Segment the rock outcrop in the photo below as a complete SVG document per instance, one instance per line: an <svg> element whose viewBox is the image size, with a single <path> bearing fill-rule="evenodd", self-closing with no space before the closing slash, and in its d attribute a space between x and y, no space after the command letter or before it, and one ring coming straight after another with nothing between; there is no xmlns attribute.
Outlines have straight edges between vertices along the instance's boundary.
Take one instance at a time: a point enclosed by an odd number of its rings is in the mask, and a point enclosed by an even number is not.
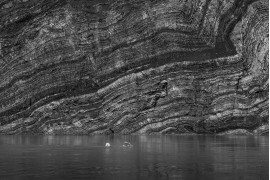
<svg viewBox="0 0 270 180"><path fill-rule="evenodd" d="M249 134L261 134L268 133L268 96L269 86L268 81L269 69L268 0L106 0L0 0L0 134L32 133L53 134L106 134L115 133L119 134L188 133L220 133L239 132Z"/></svg>

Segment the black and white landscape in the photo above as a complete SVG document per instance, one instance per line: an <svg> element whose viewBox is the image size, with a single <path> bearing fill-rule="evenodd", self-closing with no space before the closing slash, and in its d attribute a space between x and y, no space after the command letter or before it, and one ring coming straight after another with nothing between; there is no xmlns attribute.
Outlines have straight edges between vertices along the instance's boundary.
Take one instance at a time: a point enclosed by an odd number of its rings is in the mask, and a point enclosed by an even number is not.
<svg viewBox="0 0 270 180"><path fill-rule="evenodd" d="M48 164L52 163L50 167L62 167L61 172L72 168L64 166L69 162L73 168L76 153L82 163L81 168L99 167L100 169L79 172L74 170L73 175L79 178L109 179L108 173L116 174L109 178L162 179L223 179L228 175L229 179L268 179L269 87L269 0L0 0L0 164L0 169L3 179L18 179L21 170L11 176L12 168L19 169L25 166L29 175L23 173L22 179L38 178L39 173L44 174L44 179L48 179L50 174L34 170L31 177L31 164L39 169L48 168ZM148 161L136 164L135 168L125 169L120 167L111 171L106 168L114 157L133 157ZM183 161L179 159L193 154L196 159ZM132 147L121 147L125 141L132 143ZM87 156L87 147L94 151L92 156ZM125 164L120 164L124 166L132 165L132 158ZM67 179L59 173L54 178ZM42 153L28 157L29 152ZM252 167L247 164L256 164L256 173ZM24 166L20 158L27 158ZM95 157L101 157L102 164L98 159L91 161ZM209 160L204 167L202 163L205 159ZM105 147L105 143L110 143L112 147ZM171 158L165 155L175 152ZM42 145L47 151L37 148ZM63 158L58 156L63 149ZM205 146L205 154L200 146ZM59 145L62 149L53 149ZM11 160L10 156L19 158ZM151 166L151 162L159 165ZM88 161L94 164L88 166ZM144 170L150 165L150 170ZM155 151L157 145L160 149Z"/></svg>

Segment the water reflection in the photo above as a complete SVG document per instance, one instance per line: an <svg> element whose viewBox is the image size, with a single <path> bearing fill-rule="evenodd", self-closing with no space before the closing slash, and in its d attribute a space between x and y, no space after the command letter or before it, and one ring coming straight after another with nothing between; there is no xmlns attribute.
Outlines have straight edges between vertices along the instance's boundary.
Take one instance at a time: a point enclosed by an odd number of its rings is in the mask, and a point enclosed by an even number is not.
<svg viewBox="0 0 270 180"><path fill-rule="evenodd" d="M0 136L0 179L30 179L32 178L45 179L51 178L56 179L129 179L242 179L268 179L269 140L268 136ZM131 148L122 146L125 141L130 142L134 146ZM105 147L106 142L110 143L112 147Z"/></svg>

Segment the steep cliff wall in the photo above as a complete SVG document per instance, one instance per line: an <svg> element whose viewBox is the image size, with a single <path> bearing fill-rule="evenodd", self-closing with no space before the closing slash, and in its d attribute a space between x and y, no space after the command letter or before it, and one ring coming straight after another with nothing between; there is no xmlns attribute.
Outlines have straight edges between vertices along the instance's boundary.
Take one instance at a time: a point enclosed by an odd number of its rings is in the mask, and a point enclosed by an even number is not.
<svg viewBox="0 0 270 180"><path fill-rule="evenodd" d="M268 0L117 0L11 0L0 0L0 134L30 133L61 134L120 133L124 134L181 133L231 133L262 134L268 132L268 77L269 71Z"/></svg>

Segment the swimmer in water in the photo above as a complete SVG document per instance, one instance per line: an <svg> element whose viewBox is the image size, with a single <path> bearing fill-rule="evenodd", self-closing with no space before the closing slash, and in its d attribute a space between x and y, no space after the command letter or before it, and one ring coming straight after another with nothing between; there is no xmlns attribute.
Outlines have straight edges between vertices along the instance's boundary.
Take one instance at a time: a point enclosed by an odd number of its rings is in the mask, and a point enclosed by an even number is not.
<svg viewBox="0 0 270 180"><path fill-rule="evenodd" d="M123 147L132 147L133 145L132 144L128 142L124 142Z"/></svg>

